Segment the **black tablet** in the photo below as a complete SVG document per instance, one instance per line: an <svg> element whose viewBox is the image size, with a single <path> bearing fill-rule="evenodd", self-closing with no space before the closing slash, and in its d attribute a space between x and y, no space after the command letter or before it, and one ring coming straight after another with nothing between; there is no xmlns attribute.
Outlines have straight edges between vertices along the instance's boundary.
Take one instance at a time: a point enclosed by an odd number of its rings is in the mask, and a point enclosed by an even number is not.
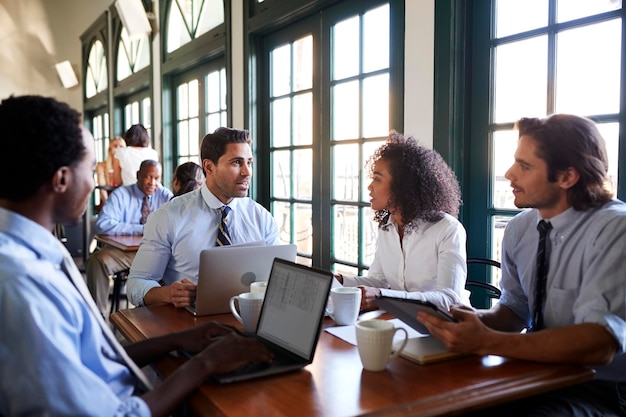
<svg viewBox="0 0 626 417"><path fill-rule="evenodd" d="M379 296L374 301L379 307L407 324L414 329L423 334L430 334L427 328L420 322L416 319L418 311L424 311L446 321L453 322L458 322L450 313L441 309L431 302L424 301L383 296Z"/></svg>

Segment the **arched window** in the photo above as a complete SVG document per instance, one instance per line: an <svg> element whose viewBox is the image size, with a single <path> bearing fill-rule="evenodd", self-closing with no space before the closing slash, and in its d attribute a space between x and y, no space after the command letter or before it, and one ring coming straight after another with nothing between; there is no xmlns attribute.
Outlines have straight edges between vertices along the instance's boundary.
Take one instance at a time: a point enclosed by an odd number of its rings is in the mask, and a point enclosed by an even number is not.
<svg viewBox="0 0 626 417"><path fill-rule="evenodd" d="M127 30L123 26L120 36L118 45L117 66L117 81L120 81L148 66L150 62L150 42L148 36L144 35L138 38L130 38Z"/></svg>
<svg viewBox="0 0 626 417"><path fill-rule="evenodd" d="M224 9L222 0L171 0L170 7L168 12L167 27L167 53L171 52L212 29L224 23Z"/></svg>
<svg viewBox="0 0 626 417"><path fill-rule="evenodd" d="M101 41L96 40L93 44L90 50L89 55L86 72L85 86L86 92L86 98L90 98L103 91L108 87L107 74L107 61L104 47Z"/></svg>

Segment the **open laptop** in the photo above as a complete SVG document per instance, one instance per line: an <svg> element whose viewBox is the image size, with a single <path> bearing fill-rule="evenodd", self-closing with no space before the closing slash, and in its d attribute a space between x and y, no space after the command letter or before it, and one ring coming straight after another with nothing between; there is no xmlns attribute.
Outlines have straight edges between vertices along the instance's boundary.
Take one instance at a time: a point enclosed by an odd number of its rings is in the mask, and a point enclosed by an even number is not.
<svg viewBox="0 0 626 417"><path fill-rule="evenodd" d="M274 354L273 363L239 368L233 372L212 376L213 380L219 383L227 383L298 370L312 363L324 317L325 308L333 278L332 273L276 258L273 264L255 336L259 341L267 346Z"/></svg>
<svg viewBox="0 0 626 417"><path fill-rule="evenodd" d="M186 308L196 316L230 313L229 301L231 297L250 290L250 284L255 281L264 281L268 280L274 257L291 261L295 261L297 254L297 245L270 245L266 246L227 246L210 248L201 251L200 256L196 301L194 305Z"/></svg>

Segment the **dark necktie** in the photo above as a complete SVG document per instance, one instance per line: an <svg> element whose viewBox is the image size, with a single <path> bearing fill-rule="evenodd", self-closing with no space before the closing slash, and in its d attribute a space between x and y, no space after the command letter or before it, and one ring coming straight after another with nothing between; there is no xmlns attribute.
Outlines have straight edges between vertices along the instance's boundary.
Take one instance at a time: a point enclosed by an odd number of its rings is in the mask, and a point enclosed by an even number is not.
<svg viewBox="0 0 626 417"><path fill-rule="evenodd" d="M141 215L140 224L145 224L147 220L148 215L152 212L151 211L149 203L149 198L146 194L143 198L143 201L141 211Z"/></svg>
<svg viewBox="0 0 626 417"><path fill-rule="evenodd" d="M218 230L216 241L216 246L222 246L231 245L232 243L229 232L227 224L228 216L231 210L230 206L222 206L220 209L222 213L221 220Z"/></svg>
<svg viewBox="0 0 626 417"><path fill-rule="evenodd" d="M534 296L533 323L532 321L531 331L538 331L544 329L543 314L543 306L546 296L546 283L549 266L549 257L547 241L547 237L552 226L551 223L541 220L536 227L539 232L539 239L536 262L536 276Z"/></svg>
<svg viewBox="0 0 626 417"><path fill-rule="evenodd" d="M142 385L144 390L148 390L152 389L152 384L141 370L128 355L125 350L120 344L111 330L104 320L98 308L92 298L82 276L76 267L70 255L62 244L59 244L65 257L61 266L62 270L74 285L81 296L90 309L92 314L96 319L103 333L105 338L113 348L117 354L120 362L129 368L131 372Z"/></svg>

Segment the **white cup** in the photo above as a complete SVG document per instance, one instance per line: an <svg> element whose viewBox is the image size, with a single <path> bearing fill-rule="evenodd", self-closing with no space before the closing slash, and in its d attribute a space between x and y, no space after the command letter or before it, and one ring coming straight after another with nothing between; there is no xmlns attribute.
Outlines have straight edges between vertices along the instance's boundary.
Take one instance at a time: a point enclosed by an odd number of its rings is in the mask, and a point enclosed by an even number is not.
<svg viewBox="0 0 626 417"><path fill-rule="evenodd" d="M244 293L231 297L230 302L230 308L232 313L239 322L243 324L245 331L251 333L255 332L259 318L264 298L264 293L257 293L247 292L249 293ZM238 309L236 308L236 304L238 304Z"/></svg>
<svg viewBox="0 0 626 417"><path fill-rule="evenodd" d="M266 281L255 281L250 284L250 292L255 293L260 293L265 294L267 287L268 282Z"/></svg>
<svg viewBox="0 0 626 417"><path fill-rule="evenodd" d="M361 289L357 287L337 287L331 289L330 296L333 310L328 312L337 325L351 325L355 323L360 310L361 298Z"/></svg>
<svg viewBox="0 0 626 417"><path fill-rule="evenodd" d="M381 371L385 369L388 363L397 357L400 352L404 349L408 340L408 332L403 328L395 328L393 324L385 320L375 319L370 320L360 321L355 324L358 351L364 369L371 371ZM400 346L394 350L392 345L394 336L397 331L402 331L404 334L403 340Z"/></svg>

